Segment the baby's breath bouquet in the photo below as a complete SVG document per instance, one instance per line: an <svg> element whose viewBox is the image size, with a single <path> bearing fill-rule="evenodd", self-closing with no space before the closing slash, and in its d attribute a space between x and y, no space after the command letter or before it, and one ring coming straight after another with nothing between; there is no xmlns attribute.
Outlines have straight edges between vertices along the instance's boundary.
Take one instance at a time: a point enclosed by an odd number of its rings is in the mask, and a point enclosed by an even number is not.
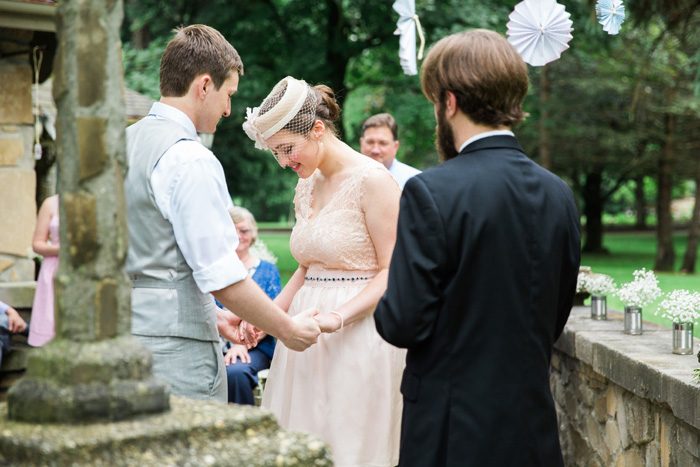
<svg viewBox="0 0 700 467"><path fill-rule="evenodd" d="M634 271L634 280L621 286L616 293L617 297L628 307L633 308L642 308L655 300L661 296L662 292L658 285L658 280L653 271L647 271L644 269Z"/></svg>
<svg viewBox="0 0 700 467"><path fill-rule="evenodd" d="M679 289L669 293L666 297L660 304L655 314L662 313L662 317L670 320L675 323L693 323L697 325L700 318L700 293L696 292L691 294L688 290Z"/></svg>
<svg viewBox="0 0 700 467"><path fill-rule="evenodd" d="M604 274L590 274L585 280L585 286L587 291L593 295L607 295L615 292L616 288L613 278Z"/></svg>

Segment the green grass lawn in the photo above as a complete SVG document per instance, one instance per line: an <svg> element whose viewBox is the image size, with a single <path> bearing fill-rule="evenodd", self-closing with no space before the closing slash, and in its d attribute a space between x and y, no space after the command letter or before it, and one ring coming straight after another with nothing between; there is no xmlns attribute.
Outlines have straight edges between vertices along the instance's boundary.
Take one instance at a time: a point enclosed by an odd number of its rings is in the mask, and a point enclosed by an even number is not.
<svg viewBox="0 0 700 467"><path fill-rule="evenodd" d="M277 266L280 272L282 287L286 284L298 267L298 264L292 255L289 248L290 231L266 231L259 233L259 238L263 240L271 252L273 252L278 259Z"/></svg>
<svg viewBox="0 0 700 467"><path fill-rule="evenodd" d="M614 278L618 286L633 279L633 271L640 268L653 269L656 249L656 238L654 232L626 233L605 233L604 244L610 253L603 255L583 254L582 265L591 267L593 272L606 274ZM259 235L269 248L279 259L278 264L283 286L287 282L298 266L289 250L289 231L271 232L267 231ZM699 274L685 275L677 273L657 273L660 287L665 294L679 288L691 291L700 291L700 260L696 268ZM654 314L661 299L643 309L643 319L671 327L669 322ZM685 253L686 235L680 233L674 237L676 256L676 271L680 265ZM625 306L615 297L609 296L607 299L608 307L613 310L622 311ZM695 330L695 335L700 338L700 325ZM585 303L590 304L590 298Z"/></svg>

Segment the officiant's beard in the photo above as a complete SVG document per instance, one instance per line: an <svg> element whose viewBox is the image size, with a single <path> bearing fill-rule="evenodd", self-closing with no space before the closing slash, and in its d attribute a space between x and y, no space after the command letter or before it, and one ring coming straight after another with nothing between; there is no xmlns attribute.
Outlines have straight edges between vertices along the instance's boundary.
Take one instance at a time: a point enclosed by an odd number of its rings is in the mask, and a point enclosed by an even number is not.
<svg viewBox="0 0 700 467"><path fill-rule="evenodd" d="M458 153L455 147L454 134L453 128L446 118L446 106L443 104L439 104L438 108L437 117L438 124L436 128L436 143L435 143L441 162L444 162L455 157Z"/></svg>

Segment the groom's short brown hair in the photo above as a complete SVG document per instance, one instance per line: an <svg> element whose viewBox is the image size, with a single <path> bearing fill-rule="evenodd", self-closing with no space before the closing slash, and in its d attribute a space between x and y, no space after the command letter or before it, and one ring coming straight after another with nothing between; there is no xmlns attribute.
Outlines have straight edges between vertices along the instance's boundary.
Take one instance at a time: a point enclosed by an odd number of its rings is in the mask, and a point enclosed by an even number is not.
<svg viewBox="0 0 700 467"><path fill-rule="evenodd" d="M433 103L443 104L448 90L456 96L458 108L475 123L492 127L511 126L521 122L527 115L522 109L522 103L528 91L528 76L527 67L515 48L502 36L495 32L482 29L474 29L443 38L432 47L423 63L421 73L421 82L424 94Z"/></svg>
<svg viewBox="0 0 700 467"><path fill-rule="evenodd" d="M243 75L243 64L237 51L217 30L208 26L200 24L174 29L175 35L167 45L162 57L160 68L160 92L162 97L181 97L186 95L193 80L199 75L206 74L211 76L214 86L218 90L231 75L234 70Z"/></svg>

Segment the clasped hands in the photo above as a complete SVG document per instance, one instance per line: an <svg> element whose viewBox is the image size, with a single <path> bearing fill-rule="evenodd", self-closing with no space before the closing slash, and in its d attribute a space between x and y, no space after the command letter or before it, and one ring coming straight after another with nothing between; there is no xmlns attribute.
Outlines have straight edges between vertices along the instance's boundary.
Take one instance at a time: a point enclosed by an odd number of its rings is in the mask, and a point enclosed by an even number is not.
<svg viewBox="0 0 700 467"><path fill-rule="evenodd" d="M332 333L338 331L341 327L342 323L338 314L319 314L318 309L312 308L300 313L292 318L294 325L294 331L287 340L282 339L283 343L292 350L302 351L317 342L319 333ZM235 330L235 340L232 342L244 345L249 349L257 345L259 335L262 331L244 320L241 320Z"/></svg>

